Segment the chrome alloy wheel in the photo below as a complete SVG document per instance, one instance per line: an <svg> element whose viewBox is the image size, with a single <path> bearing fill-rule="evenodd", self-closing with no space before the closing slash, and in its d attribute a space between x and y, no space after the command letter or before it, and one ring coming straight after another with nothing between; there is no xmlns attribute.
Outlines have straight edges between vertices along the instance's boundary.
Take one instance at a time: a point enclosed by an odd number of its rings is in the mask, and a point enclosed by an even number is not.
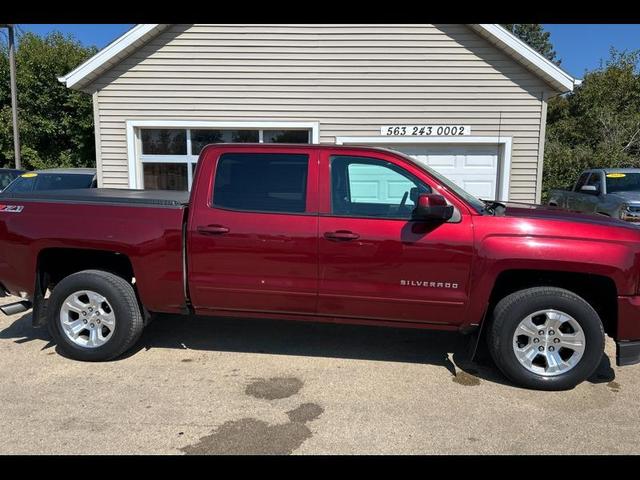
<svg viewBox="0 0 640 480"><path fill-rule="evenodd" d="M522 366L534 373L544 376L554 376L566 373L577 365L584 353L586 345L584 331L578 322L568 314L557 310L545 309L534 313L524 318L517 326L513 336L513 347L516 357Z"/></svg>
<svg viewBox="0 0 640 480"><path fill-rule="evenodd" d="M95 348L104 345L113 335L116 321L113 309L105 297L95 292L88 290L82 290L73 293L66 298L60 309L60 324L65 335L74 344L87 348Z"/></svg>

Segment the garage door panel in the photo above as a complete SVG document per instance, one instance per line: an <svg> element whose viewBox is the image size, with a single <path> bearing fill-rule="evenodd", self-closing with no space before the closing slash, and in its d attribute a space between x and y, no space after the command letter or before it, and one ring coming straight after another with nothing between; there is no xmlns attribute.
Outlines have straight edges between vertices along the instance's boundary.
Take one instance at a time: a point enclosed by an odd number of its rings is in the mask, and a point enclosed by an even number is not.
<svg viewBox="0 0 640 480"><path fill-rule="evenodd" d="M421 155L420 160L435 168L437 167L442 168L450 168L454 169L457 168L457 163L458 163L456 155L450 155L434 154L432 155Z"/></svg>
<svg viewBox="0 0 640 480"><path fill-rule="evenodd" d="M352 202L361 203L380 203L384 204L395 203L399 203L405 192L409 191L413 184L401 175L386 168L375 165L359 165L355 164L348 167L351 190L350 194Z"/></svg>
<svg viewBox="0 0 640 480"><path fill-rule="evenodd" d="M388 199L394 203L401 200L405 193L410 190L413 186L410 181L395 180L391 180L387 183L388 191Z"/></svg>
<svg viewBox="0 0 640 480"><path fill-rule="evenodd" d="M495 183L490 181L483 182L481 181L472 181L462 180L462 186L466 191L471 192L478 197L486 199L491 199L495 198ZM455 182L459 185L461 183Z"/></svg>
<svg viewBox="0 0 640 480"><path fill-rule="evenodd" d="M498 182L498 146L468 145L437 145L415 144L403 145L389 145L388 147L411 156L419 162L426 164L475 196L488 199L496 198Z"/></svg>
<svg viewBox="0 0 640 480"><path fill-rule="evenodd" d="M373 201L377 199L381 196L381 189L378 181L373 181L353 180L351 184L352 189L351 194L355 201L356 199L363 202L368 201Z"/></svg>
<svg viewBox="0 0 640 480"><path fill-rule="evenodd" d="M468 154L463 157L462 162L464 168L481 168L496 169L496 158L495 154L491 155L482 154L476 155L472 154Z"/></svg>

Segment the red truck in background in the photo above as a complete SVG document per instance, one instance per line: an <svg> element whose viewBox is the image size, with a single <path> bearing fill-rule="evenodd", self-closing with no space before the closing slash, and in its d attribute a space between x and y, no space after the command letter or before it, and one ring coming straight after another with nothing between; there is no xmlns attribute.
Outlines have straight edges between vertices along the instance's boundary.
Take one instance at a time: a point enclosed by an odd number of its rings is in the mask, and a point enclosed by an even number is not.
<svg viewBox="0 0 640 480"><path fill-rule="evenodd" d="M316 145L215 144L204 148L198 161L191 193L103 189L8 194L0 207L0 290L22 297L21 301L1 308L7 315L33 307L34 326L47 325L60 350L73 358L91 361L109 360L122 354L137 341L150 314L158 312L220 316L271 318L454 330L485 340L496 364L512 381L530 388L554 390L571 388L593 374L603 355L605 332L617 342L617 365L640 363L640 229L615 219L560 211L534 205L481 201L414 159L392 150Z"/></svg>

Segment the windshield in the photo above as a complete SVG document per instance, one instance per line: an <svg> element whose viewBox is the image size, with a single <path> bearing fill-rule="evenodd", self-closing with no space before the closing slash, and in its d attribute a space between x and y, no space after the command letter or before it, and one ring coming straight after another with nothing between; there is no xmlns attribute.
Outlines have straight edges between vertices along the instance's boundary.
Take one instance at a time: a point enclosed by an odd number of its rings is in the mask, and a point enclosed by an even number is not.
<svg viewBox="0 0 640 480"><path fill-rule="evenodd" d="M11 183L7 187L3 192L26 192L46 190L68 189L91 188L94 176L93 174L43 174L27 173L17 178Z"/></svg>
<svg viewBox="0 0 640 480"><path fill-rule="evenodd" d="M607 193L611 193L629 191L640 191L640 173L631 173L623 172L615 173L606 173L606 189Z"/></svg>
<svg viewBox="0 0 640 480"><path fill-rule="evenodd" d="M5 172L0 172L0 191L1 191L7 187L21 172L19 171L3 171Z"/></svg>
<svg viewBox="0 0 640 480"><path fill-rule="evenodd" d="M486 204L481 200L466 191L452 181L425 164L417 162L415 159L400 152L396 152L413 163L424 169L446 187L460 197L479 213L486 211Z"/></svg>

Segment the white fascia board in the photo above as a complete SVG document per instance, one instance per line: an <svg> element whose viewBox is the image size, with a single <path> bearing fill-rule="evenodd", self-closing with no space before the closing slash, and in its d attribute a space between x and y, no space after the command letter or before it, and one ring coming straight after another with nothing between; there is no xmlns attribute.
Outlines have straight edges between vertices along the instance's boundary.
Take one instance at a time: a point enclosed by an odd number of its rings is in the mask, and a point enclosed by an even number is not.
<svg viewBox="0 0 640 480"><path fill-rule="evenodd" d="M159 26L159 24L139 24L134 27L94 55L75 69L67 74L57 78L60 82L65 84L69 88L71 88L93 72L113 60L119 54Z"/></svg>
<svg viewBox="0 0 640 480"><path fill-rule="evenodd" d="M498 24L475 24L482 30L502 44L510 48L525 59L557 82L568 91L573 91L575 85L578 84L574 78L563 70L540 54L524 42Z"/></svg>

